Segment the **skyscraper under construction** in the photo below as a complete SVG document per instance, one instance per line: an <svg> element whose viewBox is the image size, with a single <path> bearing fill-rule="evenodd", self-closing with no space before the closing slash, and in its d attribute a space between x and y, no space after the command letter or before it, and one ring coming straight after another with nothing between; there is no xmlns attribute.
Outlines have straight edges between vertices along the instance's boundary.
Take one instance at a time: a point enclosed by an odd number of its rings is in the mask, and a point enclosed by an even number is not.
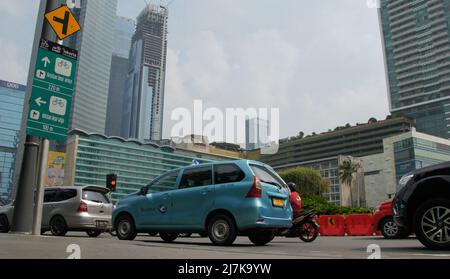
<svg viewBox="0 0 450 279"><path fill-rule="evenodd" d="M136 32L133 37L130 58L129 70L126 85L126 91L124 95L124 103L122 129L122 136L126 138L133 138L141 140L152 140L156 141L161 140L162 136L165 83L167 48L167 32L168 11L166 7L154 5L147 5L137 18Z"/></svg>

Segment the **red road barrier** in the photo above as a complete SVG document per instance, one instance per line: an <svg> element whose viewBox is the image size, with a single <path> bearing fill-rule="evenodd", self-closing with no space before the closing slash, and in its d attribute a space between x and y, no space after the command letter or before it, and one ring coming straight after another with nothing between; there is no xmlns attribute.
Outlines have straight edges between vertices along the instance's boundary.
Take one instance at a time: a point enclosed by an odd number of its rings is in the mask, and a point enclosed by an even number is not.
<svg viewBox="0 0 450 279"><path fill-rule="evenodd" d="M319 232L321 236L345 236L345 220L344 216L338 215L323 215L319 217L319 220L320 228Z"/></svg>
<svg viewBox="0 0 450 279"><path fill-rule="evenodd" d="M374 232L372 221L373 216L368 214L357 214L353 215L349 215L345 220L346 233L350 236L372 236Z"/></svg>

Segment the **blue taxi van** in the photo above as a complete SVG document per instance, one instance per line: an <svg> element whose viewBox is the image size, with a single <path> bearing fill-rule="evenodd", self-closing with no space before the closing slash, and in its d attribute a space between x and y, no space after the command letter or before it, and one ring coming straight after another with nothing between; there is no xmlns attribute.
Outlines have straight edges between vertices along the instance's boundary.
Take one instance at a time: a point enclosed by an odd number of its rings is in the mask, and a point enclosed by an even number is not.
<svg viewBox="0 0 450 279"><path fill-rule="evenodd" d="M275 230L292 227L292 209L289 202L289 189L286 184L270 166L256 161L240 160L234 161L218 162L186 167L168 172L158 177L138 192L120 200L113 214L113 224L119 239L124 240L133 240L138 233L159 233L162 239L167 242L173 242L180 233L198 233L208 235L212 243L216 245L231 245L238 235L246 236L256 245L265 245L273 240Z"/></svg>

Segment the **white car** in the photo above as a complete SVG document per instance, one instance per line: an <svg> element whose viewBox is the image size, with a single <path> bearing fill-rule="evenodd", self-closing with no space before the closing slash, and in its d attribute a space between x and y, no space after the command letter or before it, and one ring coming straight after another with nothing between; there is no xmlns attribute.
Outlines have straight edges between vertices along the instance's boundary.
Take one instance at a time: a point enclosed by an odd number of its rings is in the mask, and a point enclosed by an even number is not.
<svg viewBox="0 0 450 279"><path fill-rule="evenodd" d="M107 195L109 190L105 188L88 186L84 187L73 187L47 188L45 191L42 221L42 232L49 231L56 236L63 236L69 231L83 231L87 233L89 237L98 237L101 233L111 229L111 218L113 209L113 205ZM0 232L5 233L9 232L14 210L14 202L12 204L0 207Z"/></svg>

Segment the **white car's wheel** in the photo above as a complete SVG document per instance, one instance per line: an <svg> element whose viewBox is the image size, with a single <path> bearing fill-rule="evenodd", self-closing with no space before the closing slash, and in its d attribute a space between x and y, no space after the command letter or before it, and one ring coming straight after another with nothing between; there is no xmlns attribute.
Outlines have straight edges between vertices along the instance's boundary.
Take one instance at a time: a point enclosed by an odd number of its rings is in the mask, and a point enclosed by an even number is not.
<svg viewBox="0 0 450 279"><path fill-rule="evenodd" d="M8 233L10 229L10 225L8 219L6 215L2 214L1 216L0 214L0 233Z"/></svg>

